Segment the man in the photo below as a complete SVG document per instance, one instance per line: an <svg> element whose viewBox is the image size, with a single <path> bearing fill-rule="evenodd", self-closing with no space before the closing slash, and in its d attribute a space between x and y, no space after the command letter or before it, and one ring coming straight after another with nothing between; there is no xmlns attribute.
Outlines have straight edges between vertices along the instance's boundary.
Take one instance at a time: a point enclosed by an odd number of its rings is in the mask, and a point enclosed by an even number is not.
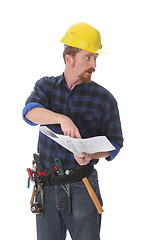
<svg viewBox="0 0 160 240"><path fill-rule="evenodd" d="M96 70L96 60L102 48L100 33L93 27L84 23L76 23L68 29L61 41L64 45L64 51L63 55L65 64L65 69L63 75L56 77L44 77L37 82L33 91L27 100L23 113L24 120L31 125L37 125L35 124L45 125L55 132L69 136L73 138L85 138L104 135L109 139L116 149L110 152L100 152L93 154L82 153L83 157L78 157L56 143L40 132L38 144L38 150L40 161L44 169L53 169L55 166L55 158L59 158L62 160L64 171L69 170L77 174L86 172L86 175L96 194L101 204L102 204L97 178L97 171L92 167L99 162L99 158L105 158L109 161L113 159L118 153L123 144L123 140L118 109L116 101L112 94L104 88L91 80L92 73ZM73 240L96 240L100 239L100 232L101 214L98 214L97 210L90 197L84 184L81 179L73 179L63 184L54 184L53 182L58 180L58 176L54 176L54 181L51 180L52 184L44 184L43 188L44 194L44 218L37 214L37 240L63 240L66 236L67 228ZM69 191L66 186L69 186L72 201L71 206L71 211L68 211L68 195Z"/></svg>

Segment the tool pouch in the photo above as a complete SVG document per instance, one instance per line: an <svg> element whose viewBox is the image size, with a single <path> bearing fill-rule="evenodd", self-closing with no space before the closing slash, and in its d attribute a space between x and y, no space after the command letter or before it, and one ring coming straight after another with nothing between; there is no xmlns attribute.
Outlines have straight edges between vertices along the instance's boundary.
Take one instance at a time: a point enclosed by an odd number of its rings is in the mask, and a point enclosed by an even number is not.
<svg viewBox="0 0 160 240"><path fill-rule="evenodd" d="M34 160L32 162L32 166L33 170L31 171L30 170L30 175L31 179L34 184L34 186L30 203L31 207L31 209L32 213L36 214L40 214L43 213L44 209L44 204L43 183L41 179L42 178L37 177L37 172L43 172L43 168L39 159L39 156L37 154L33 154ZM39 192L41 196L42 206L37 200L37 196ZM32 172L32 176L31 177L31 172Z"/></svg>

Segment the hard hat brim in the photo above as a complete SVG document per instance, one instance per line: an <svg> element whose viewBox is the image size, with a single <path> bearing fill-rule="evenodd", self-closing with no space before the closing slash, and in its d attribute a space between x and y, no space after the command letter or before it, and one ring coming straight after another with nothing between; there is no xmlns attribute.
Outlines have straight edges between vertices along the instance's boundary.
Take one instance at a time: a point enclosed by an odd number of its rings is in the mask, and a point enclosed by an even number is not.
<svg viewBox="0 0 160 240"><path fill-rule="evenodd" d="M107 52L106 52L101 49L100 49L96 51L96 53L101 54L107 54Z"/></svg>

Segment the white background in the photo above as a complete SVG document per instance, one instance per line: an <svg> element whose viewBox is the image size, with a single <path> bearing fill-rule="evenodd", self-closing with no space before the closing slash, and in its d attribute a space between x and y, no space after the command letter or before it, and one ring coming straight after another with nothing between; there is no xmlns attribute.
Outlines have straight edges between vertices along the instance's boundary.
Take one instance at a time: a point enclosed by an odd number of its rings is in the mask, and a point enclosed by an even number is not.
<svg viewBox="0 0 160 240"><path fill-rule="evenodd" d="M38 131L37 127L31 127L22 120L21 113L26 100L33 88L35 82L42 77L62 74L64 67L62 56L63 46L59 41L69 26L76 22L82 21L90 24L97 28L101 33L103 48L108 54L99 56L97 64L97 70L93 76L93 80L107 88L114 95L118 102L125 142L123 148L115 160L108 163L102 158L97 167L99 174L100 186L104 204L104 209L101 232L101 239L105 240L160 239L160 197L159 192L160 182L159 145L160 123L159 104L160 57L160 9L156 0L136 0L132 1L124 0L75 1L27 0L6 0L0 2L0 66L1 88L0 100L1 108L1 152L1 195L0 199L1 213L1 235L6 239L36 239L35 222L35 216L30 212L29 205L31 189L27 190L27 177L26 168L31 167L32 153L36 151Z"/></svg>

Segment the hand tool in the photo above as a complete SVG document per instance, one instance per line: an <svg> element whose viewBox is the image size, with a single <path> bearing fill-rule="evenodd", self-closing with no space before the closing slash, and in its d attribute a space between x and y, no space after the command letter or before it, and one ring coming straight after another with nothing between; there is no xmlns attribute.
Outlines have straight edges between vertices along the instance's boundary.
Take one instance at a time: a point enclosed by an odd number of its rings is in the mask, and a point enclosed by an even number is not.
<svg viewBox="0 0 160 240"><path fill-rule="evenodd" d="M96 207L99 214L100 214L105 211L103 210L99 201L95 193L88 180L87 177L83 178L82 180L84 183L90 196L92 200L95 205L95 207Z"/></svg>
<svg viewBox="0 0 160 240"><path fill-rule="evenodd" d="M41 204L38 202L36 202L32 204L31 207L31 212L35 214L42 214L43 212Z"/></svg>
<svg viewBox="0 0 160 240"><path fill-rule="evenodd" d="M59 171L61 175L64 175L64 171L62 162L61 158L58 157L54 159L55 163L55 164L58 168Z"/></svg>
<svg viewBox="0 0 160 240"><path fill-rule="evenodd" d="M67 191L68 201L68 208L69 214L72 214L72 203L71 192L71 188L70 183L68 184L66 184Z"/></svg>

